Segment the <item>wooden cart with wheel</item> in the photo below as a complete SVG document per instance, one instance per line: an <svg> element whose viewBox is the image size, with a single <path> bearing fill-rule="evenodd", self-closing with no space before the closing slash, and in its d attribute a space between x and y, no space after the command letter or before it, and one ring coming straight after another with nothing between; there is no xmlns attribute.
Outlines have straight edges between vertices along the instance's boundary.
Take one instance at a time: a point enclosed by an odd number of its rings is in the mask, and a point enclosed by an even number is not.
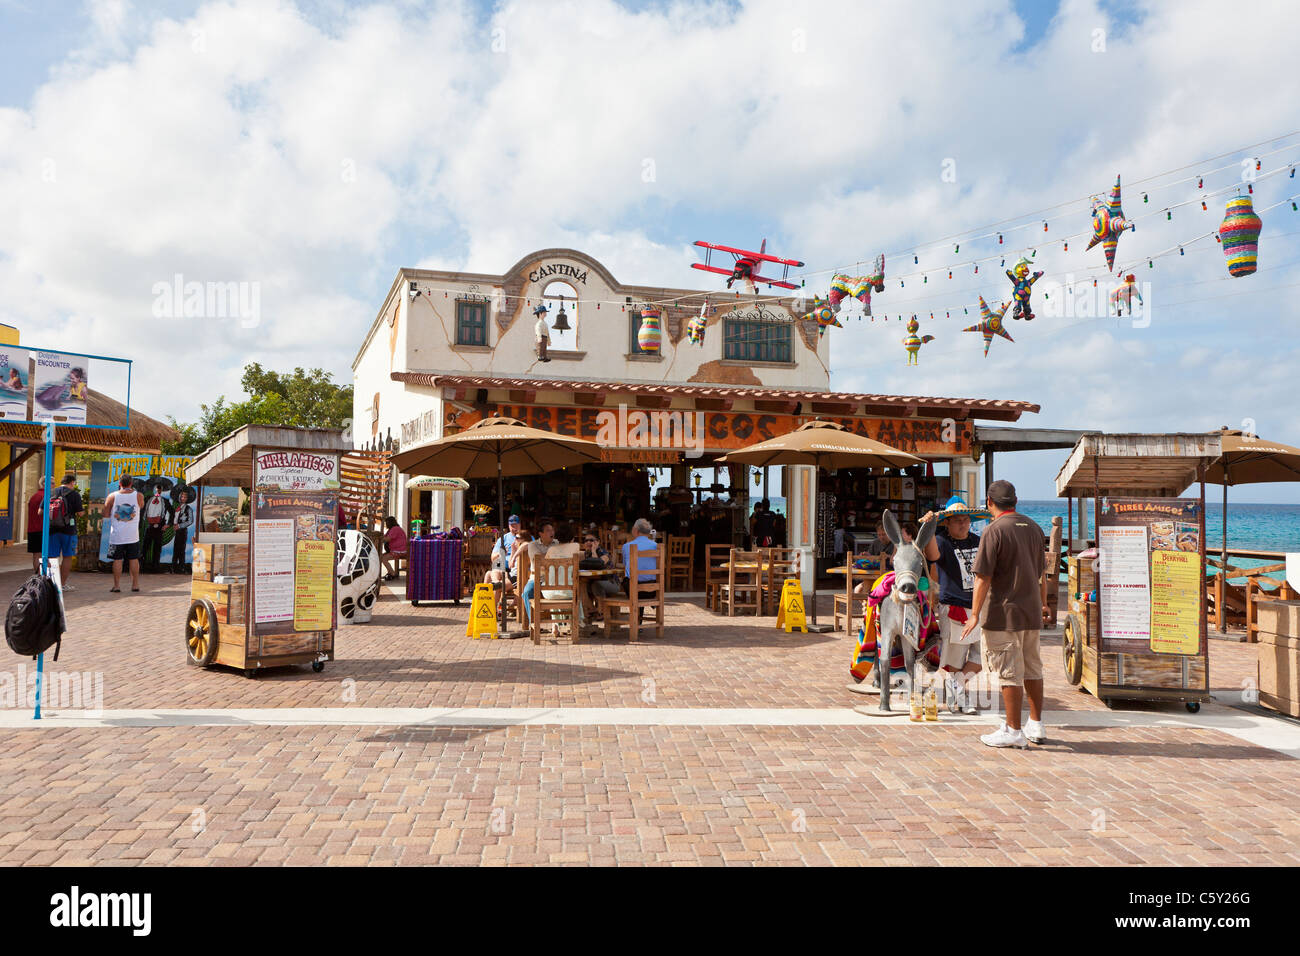
<svg viewBox="0 0 1300 956"><path fill-rule="evenodd" d="M1068 681L1110 706L1113 700L1180 701L1194 714L1209 697L1205 560L1205 471L1221 454L1218 434L1105 435L1093 434L1082 436L1056 478L1057 494L1069 498L1068 610L1064 621L1063 661ZM1081 529L1084 525L1083 500L1092 497L1097 547L1087 548L1087 535L1074 536L1075 498L1078 502ZM1194 482L1199 482L1199 498L1178 497Z"/></svg>
<svg viewBox="0 0 1300 956"><path fill-rule="evenodd" d="M340 430L245 425L197 457L187 470L189 481L198 488L198 525L193 547L191 601L185 624L186 661L195 666L226 665L253 676L264 668L308 664L318 673L334 658L336 618L336 550L340 455L348 450Z"/></svg>

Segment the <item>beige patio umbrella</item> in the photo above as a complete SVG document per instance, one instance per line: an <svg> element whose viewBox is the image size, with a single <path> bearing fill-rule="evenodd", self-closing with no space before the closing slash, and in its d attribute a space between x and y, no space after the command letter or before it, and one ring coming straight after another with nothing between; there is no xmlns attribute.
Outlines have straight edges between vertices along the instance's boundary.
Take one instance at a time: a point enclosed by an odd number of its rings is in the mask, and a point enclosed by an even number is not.
<svg viewBox="0 0 1300 956"><path fill-rule="evenodd" d="M1228 486L1238 484L1300 481L1300 449L1276 442L1267 441L1244 431L1225 428L1220 429L1222 455L1219 460L1207 470L1204 481L1223 485L1222 540L1221 559L1226 567Z"/></svg>
<svg viewBox="0 0 1300 956"><path fill-rule="evenodd" d="M430 473L474 478L497 477L499 517L504 523L504 476L540 474L566 467L600 460L601 447L594 442L529 427L515 418L491 417L480 421L459 433L431 441L393 455L392 462L400 473ZM504 600L501 604L502 628L504 633Z"/></svg>
<svg viewBox="0 0 1300 956"><path fill-rule="evenodd" d="M719 461L763 467L774 465L808 465L820 468L897 467L925 463L923 459L853 432L836 423L818 419L807 423L789 433L728 454ZM816 611L817 586L814 566L811 630L818 629Z"/></svg>

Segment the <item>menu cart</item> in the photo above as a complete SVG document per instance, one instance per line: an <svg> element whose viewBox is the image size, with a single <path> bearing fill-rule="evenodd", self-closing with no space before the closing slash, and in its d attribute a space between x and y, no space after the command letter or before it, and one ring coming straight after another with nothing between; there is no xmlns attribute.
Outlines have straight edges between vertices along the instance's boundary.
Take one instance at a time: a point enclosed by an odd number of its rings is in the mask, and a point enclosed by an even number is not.
<svg viewBox="0 0 1300 956"><path fill-rule="evenodd" d="M1108 705L1114 700L1182 701L1193 714L1209 696L1205 561L1205 504L1204 473L1222 453L1218 434L1091 434L1082 436L1056 478L1057 495L1071 499L1070 514L1074 514L1074 499L1093 498L1097 547L1068 555L1068 613L1064 627L1063 658L1067 678ZM1200 482L1197 498L1178 497L1194 482Z"/></svg>
<svg viewBox="0 0 1300 956"><path fill-rule="evenodd" d="M217 664L238 668L251 678L262 668L310 663L317 673L333 658L336 621L335 570L340 454L348 450L340 430L249 425L239 429L197 457L186 471L191 484L198 487L199 528L193 547L191 603L184 628L188 663L203 667ZM247 522L238 517L242 495L233 502L217 489L241 488L248 496Z"/></svg>

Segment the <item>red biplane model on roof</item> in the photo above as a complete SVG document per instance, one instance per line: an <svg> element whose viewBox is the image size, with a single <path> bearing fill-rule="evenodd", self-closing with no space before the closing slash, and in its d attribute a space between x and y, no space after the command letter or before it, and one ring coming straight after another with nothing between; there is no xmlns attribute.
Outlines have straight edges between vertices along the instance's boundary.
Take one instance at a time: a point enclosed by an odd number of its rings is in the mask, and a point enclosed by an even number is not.
<svg viewBox="0 0 1300 956"><path fill-rule="evenodd" d="M753 292L755 283L765 283L787 289L797 289L796 285L788 281L788 270L791 266L802 267L804 262L772 256L765 253L766 239L763 239L758 252L696 240L695 245L706 249L706 254L704 263L692 263L693 268L728 276L727 287L731 288L734 281L743 281L749 285L749 291ZM761 261L783 265L782 279L776 279L760 275L758 271ZM734 266L730 268L710 265L711 251L729 252L734 258Z"/></svg>

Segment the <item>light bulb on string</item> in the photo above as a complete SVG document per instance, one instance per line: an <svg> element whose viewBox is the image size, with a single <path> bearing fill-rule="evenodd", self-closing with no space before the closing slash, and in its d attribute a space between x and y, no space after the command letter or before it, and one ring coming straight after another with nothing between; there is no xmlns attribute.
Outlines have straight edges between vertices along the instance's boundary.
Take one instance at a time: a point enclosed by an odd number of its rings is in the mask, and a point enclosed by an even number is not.
<svg viewBox="0 0 1300 956"><path fill-rule="evenodd" d="M1153 261L1151 260L1148 262L1149 268L1153 269Z"/></svg>
<svg viewBox="0 0 1300 956"><path fill-rule="evenodd" d="M1248 192L1252 194L1253 194L1253 184L1248 184Z"/></svg>
<svg viewBox="0 0 1300 956"><path fill-rule="evenodd" d="M1170 210L1166 208L1167 221L1171 221L1172 218L1172 214Z"/></svg>
<svg viewBox="0 0 1300 956"><path fill-rule="evenodd" d="M979 270L979 266L977 262L974 266L974 274L978 274Z"/></svg>
<svg viewBox="0 0 1300 956"><path fill-rule="evenodd" d="M1180 245L1179 250L1180 257L1181 256L1185 255L1185 254L1184 250Z"/></svg>
<svg viewBox="0 0 1300 956"><path fill-rule="evenodd" d="M928 284L928 275L924 275L926 276L923 276L923 284Z"/></svg>
<svg viewBox="0 0 1300 956"><path fill-rule="evenodd" d="M1043 228L1044 232L1048 232L1048 224L1046 220L1044 220L1043 224Z"/></svg>
<svg viewBox="0 0 1300 956"><path fill-rule="evenodd" d="M1204 188L1203 185L1203 177L1198 177L1197 188L1200 189Z"/></svg>
<svg viewBox="0 0 1300 956"><path fill-rule="evenodd" d="M919 260L918 256L914 253L914 264L919 264Z"/></svg>
<svg viewBox="0 0 1300 956"><path fill-rule="evenodd" d="M1142 193L1143 198L1143 202L1144 204L1149 202L1148 194L1145 192Z"/></svg>
<svg viewBox="0 0 1300 956"><path fill-rule="evenodd" d="M948 279L951 280L952 278L952 272L951 268L948 272Z"/></svg>
<svg viewBox="0 0 1300 956"><path fill-rule="evenodd" d="M1261 168L1261 160L1256 156L1255 163L1255 170L1260 172Z"/></svg>
<svg viewBox="0 0 1300 956"><path fill-rule="evenodd" d="M1064 241L1064 247L1063 251L1068 252L1068 241Z"/></svg>
<svg viewBox="0 0 1300 956"><path fill-rule="evenodd" d="M955 244L954 254L959 254L960 247L959 244Z"/></svg>
<svg viewBox="0 0 1300 956"><path fill-rule="evenodd" d="M1203 211L1207 211L1208 207L1206 201L1203 199L1201 202L1202 207Z"/></svg>
<svg viewBox="0 0 1300 956"><path fill-rule="evenodd" d="M1002 258L1001 261L1001 267L1004 267L1005 265L1005 258Z"/></svg>

